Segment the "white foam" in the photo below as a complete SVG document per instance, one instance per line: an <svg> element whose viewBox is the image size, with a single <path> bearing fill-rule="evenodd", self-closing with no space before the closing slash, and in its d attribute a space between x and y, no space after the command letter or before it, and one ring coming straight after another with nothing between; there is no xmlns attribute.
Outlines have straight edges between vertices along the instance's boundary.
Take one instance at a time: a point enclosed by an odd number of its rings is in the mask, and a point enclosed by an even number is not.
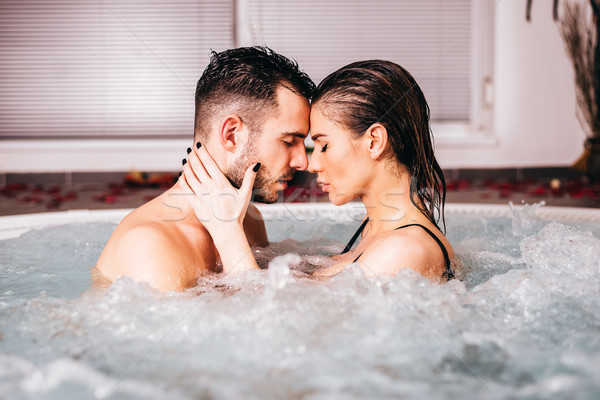
<svg viewBox="0 0 600 400"><path fill-rule="evenodd" d="M296 238L254 252L269 268L229 277L211 276L201 279L200 286L182 293L162 293L127 278L119 279L107 290L89 290L89 267L93 264L115 223L53 227L27 232L18 239L0 241L0 335L0 398L100 398L110 390L113 398L258 398L347 399L370 398L596 398L600 392L600 370L596 367L600 352L600 276L598 268L600 241L586 227L546 221L537 216L545 208L507 209L505 216L485 217L477 213L448 215L448 236L461 263L455 267L461 279L441 284L431 281L408 269L391 278L367 278L359 267L353 264L327 282L308 278L309 263L327 265L326 254L337 253L361 221L348 219L350 225L316 221L292 225ZM267 230L286 223L268 220Z"/></svg>

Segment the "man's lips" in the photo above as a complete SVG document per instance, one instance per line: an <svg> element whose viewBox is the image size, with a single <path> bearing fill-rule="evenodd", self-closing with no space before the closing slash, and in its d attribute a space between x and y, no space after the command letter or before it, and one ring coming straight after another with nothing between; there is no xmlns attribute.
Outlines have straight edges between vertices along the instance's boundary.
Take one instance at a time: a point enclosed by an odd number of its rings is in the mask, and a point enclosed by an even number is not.
<svg viewBox="0 0 600 400"><path fill-rule="evenodd" d="M280 190L285 190L288 186L288 181L289 181L293 178L293 174L289 174L291 175L284 176L277 180L275 181L281 186L283 186L283 189Z"/></svg>

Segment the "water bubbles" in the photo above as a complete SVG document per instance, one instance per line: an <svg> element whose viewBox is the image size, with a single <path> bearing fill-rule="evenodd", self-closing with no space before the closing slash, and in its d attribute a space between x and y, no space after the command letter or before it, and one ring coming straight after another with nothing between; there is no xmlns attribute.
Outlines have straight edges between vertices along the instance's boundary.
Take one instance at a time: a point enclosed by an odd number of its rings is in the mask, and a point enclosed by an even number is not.
<svg viewBox="0 0 600 400"><path fill-rule="evenodd" d="M276 221L296 238L253 250L264 269L231 276L202 276L197 287L182 293L162 293L126 277L118 279L107 289L89 289L89 270L95 255L69 252L70 240L100 250L111 230L100 227L100 236L93 238L93 228L63 234L53 228L50 236L65 237L65 242L54 247L66 252L36 255L50 235L38 231L18 249L17 242L3 247L0 280L0 398L117 398L259 398L263 399L448 398L596 398L600 391L597 361L600 354L600 241L585 228L543 221L535 217L535 207L528 207L509 218L476 217L448 218L448 237L457 254L459 279L438 284L407 268L393 277L366 277L359 265L350 265L330 280L312 280L310 271L331 265L330 255L341 251L340 237L350 237L355 227L337 223L322 231L322 220L299 225ZM306 239L318 231L318 238Z"/></svg>
<svg viewBox="0 0 600 400"><path fill-rule="evenodd" d="M536 234L523 239L520 245L522 257L530 268L540 269L551 274L567 274L582 279L597 277L600 273L600 240L596 238L589 232L582 232L575 228L552 222L547 225Z"/></svg>

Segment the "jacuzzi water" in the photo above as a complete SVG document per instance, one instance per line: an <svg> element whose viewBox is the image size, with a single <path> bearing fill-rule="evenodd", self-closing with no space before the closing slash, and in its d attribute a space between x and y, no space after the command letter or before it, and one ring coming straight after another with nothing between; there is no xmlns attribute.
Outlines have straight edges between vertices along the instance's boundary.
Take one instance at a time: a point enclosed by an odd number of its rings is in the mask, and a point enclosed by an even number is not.
<svg viewBox="0 0 600 400"><path fill-rule="evenodd" d="M0 399L81 399L85 398L138 399L190 398L223 399L600 399L600 226L596 223L559 223L533 217L534 207L507 217L448 214L448 236L462 265L457 272L459 279L438 285L406 269L391 280L366 278L358 268L351 266L328 282L315 282L302 273L308 263L323 264L325 255L337 252L361 221L337 222L322 216L266 221L271 241L284 241L256 254L261 260L278 254L267 270L250 272L234 278L208 278L188 292L163 294L123 277L107 289L90 289L90 268L95 262L116 223L73 224L33 230L0 243Z"/></svg>

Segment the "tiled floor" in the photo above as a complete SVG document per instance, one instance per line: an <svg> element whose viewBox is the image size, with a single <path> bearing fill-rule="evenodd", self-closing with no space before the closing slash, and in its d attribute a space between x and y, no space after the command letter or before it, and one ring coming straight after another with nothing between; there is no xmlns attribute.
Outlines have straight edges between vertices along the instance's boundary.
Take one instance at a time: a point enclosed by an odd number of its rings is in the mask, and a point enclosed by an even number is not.
<svg viewBox="0 0 600 400"><path fill-rule="evenodd" d="M113 175L107 180L99 180L87 182L81 181L73 183L37 183L29 177L22 180L29 183L11 182L0 188L0 216L77 209L111 209L134 208L148 201L166 190L171 184L175 176L162 174L144 180L126 179L123 175ZM550 206L583 207L600 207L600 184L588 184L584 178L570 176L554 178L538 178L508 179L500 177L493 178L477 178L464 173L465 178L456 178L456 174L449 173L448 185L447 203L477 203L506 204L510 201L517 204L522 202L531 203L543 201ZM325 202L329 199L317 188L312 175L305 173L296 180L296 184L289 187L279 200L288 202ZM486 176L494 176L488 172ZM34 177L39 181L44 180Z"/></svg>

